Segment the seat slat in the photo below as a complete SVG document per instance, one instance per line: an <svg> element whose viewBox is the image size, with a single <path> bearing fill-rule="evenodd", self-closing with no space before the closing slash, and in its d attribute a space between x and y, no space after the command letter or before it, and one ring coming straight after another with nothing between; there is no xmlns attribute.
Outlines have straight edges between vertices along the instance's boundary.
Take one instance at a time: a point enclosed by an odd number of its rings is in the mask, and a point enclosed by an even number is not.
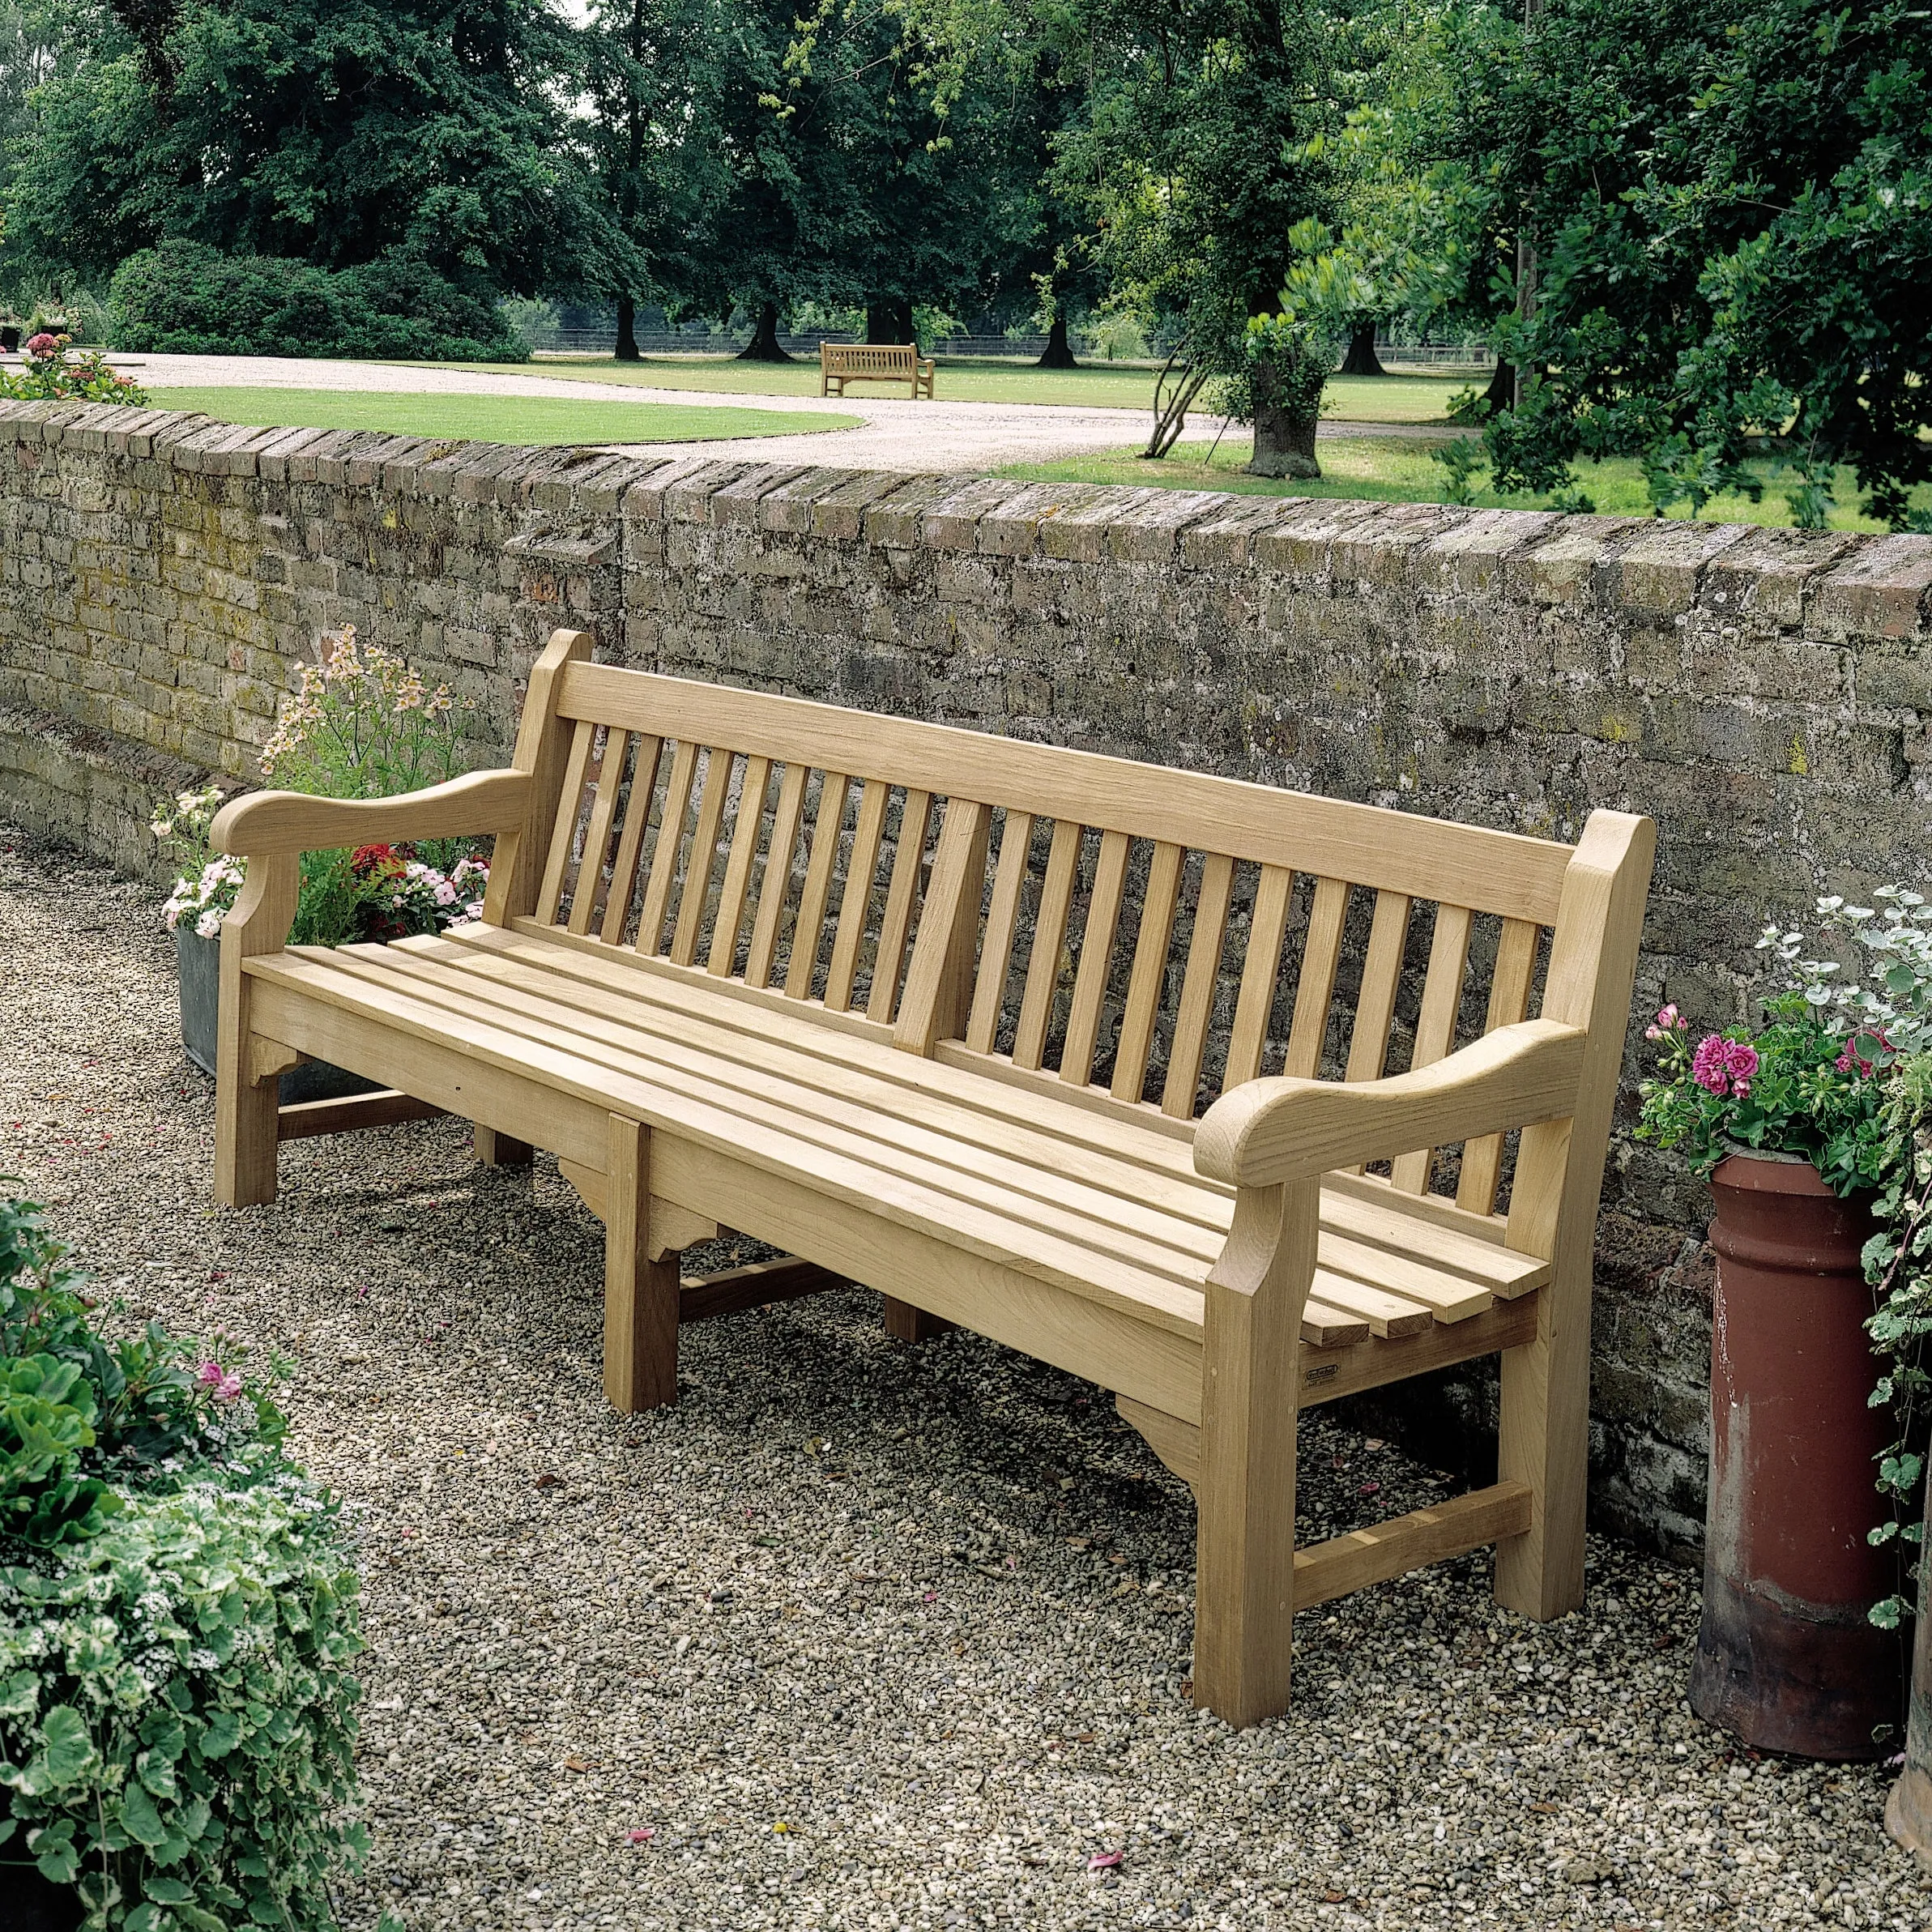
<svg viewBox="0 0 1932 1932"><path fill-rule="evenodd" d="M695 773L697 745L689 740L679 740L673 757L643 898L635 947L640 953L654 957L661 952L663 926L672 889L677 875L680 852Z"/></svg>
<svg viewBox="0 0 1932 1932"><path fill-rule="evenodd" d="M843 816L851 782L845 774L828 770L823 774L820 799L814 820L807 872L794 932L792 951L783 990L787 999L808 999L823 934L823 926L842 834Z"/></svg>
<svg viewBox="0 0 1932 1932"><path fill-rule="evenodd" d="M775 806L744 978L748 984L757 988L768 987L772 976L784 906L788 895L792 859L795 851L808 770L800 764L787 765Z"/></svg>
<svg viewBox="0 0 1932 1932"><path fill-rule="evenodd" d="M1346 881L1324 876L1317 881L1311 905L1309 928L1304 943L1284 1073L1295 1077L1315 1077L1318 1073L1324 1048L1347 913L1350 889Z"/></svg>
<svg viewBox="0 0 1932 1932"><path fill-rule="evenodd" d="M1081 825L1070 818L1056 821L1033 935L1013 1056L1015 1064L1031 1070L1041 1067L1070 909L1081 836Z"/></svg>
<svg viewBox="0 0 1932 1932"><path fill-rule="evenodd" d="M933 795L927 791L908 791L904 796L899 834L889 882L867 1007L867 1017L883 1024L891 1021L899 988L930 830Z"/></svg>
<svg viewBox="0 0 1932 1932"><path fill-rule="evenodd" d="M995 1043L1006 985L1010 976L1011 958L1030 855L1034 818L1030 813L1009 810L1005 817L966 1036L967 1045L976 1052L991 1052Z"/></svg>
<svg viewBox="0 0 1932 1932"><path fill-rule="evenodd" d="M1192 931L1176 1018L1161 1111L1177 1120L1192 1120L1198 1094L1201 1068L1217 995L1233 880L1233 859L1222 853L1209 852L1204 855Z"/></svg>
<svg viewBox="0 0 1932 1932"><path fill-rule="evenodd" d="M1485 1026L1485 1034L1516 1022L1526 1017L1533 978L1540 928L1527 922L1504 921L1500 935ZM1504 1137L1499 1133L1473 1141L1465 1145L1456 1200L1457 1207L1485 1215L1493 1210L1500 1175Z"/></svg>
<svg viewBox="0 0 1932 1932"><path fill-rule="evenodd" d="M632 779L608 893L602 937L606 944L618 945L623 939L653 799L663 741L653 735L636 738Z"/></svg>
<svg viewBox="0 0 1932 1932"><path fill-rule="evenodd" d="M676 965L689 966L694 962L711 879L717 861L719 841L729 797L736 754L718 747L708 750L702 792L684 881L669 957Z"/></svg>
<svg viewBox="0 0 1932 1932"><path fill-rule="evenodd" d="M1321 1264L1333 1272L1425 1305L1439 1320L1457 1321L1480 1313L1492 1305L1495 1297L1488 1289L1462 1275L1434 1268L1410 1256L1324 1230L1319 1244Z"/></svg>
<svg viewBox="0 0 1932 1932"><path fill-rule="evenodd" d="M578 723L571 741L563 784L538 899L536 915L546 925L557 920L564 881L581 812L582 795L597 726L586 721Z"/></svg>
<svg viewBox="0 0 1932 1932"><path fill-rule="evenodd" d="M1224 1092L1255 1077L1260 1073L1279 970L1294 879L1293 872L1278 867L1263 867L1260 872L1222 1085Z"/></svg>
<svg viewBox="0 0 1932 1932"><path fill-rule="evenodd" d="M603 865L621 788L628 736L621 727L609 729L598 768L595 793L586 833L568 926L569 932L582 935L588 931L604 890Z"/></svg>
<svg viewBox="0 0 1932 1932"><path fill-rule="evenodd" d="M838 913L825 997L825 1006L834 1011L849 1010L871 902L876 885L878 859L889 798L889 787L876 780L863 784Z"/></svg>
<svg viewBox="0 0 1932 1932"><path fill-rule="evenodd" d="M1141 1102L1164 989L1184 855L1179 846L1161 841L1153 847L1111 1088L1113 1098L1131 1102Z"/></svg>
<svg viewBox="0 0 1932 1932"><path fill-rule="evenodd" d="M1473 919L1470 909L1444 904L1438 906L1411 1063L1412 1068L1422 1068L1445 1057L1454 1047L1454 1031L1461 1000ZM1433 1149L1423 1149L1398 1157L1392 1165L1393 1183L1405 1192L1420 1194L1427 1190L1433 1166Z"/></svg>
<svg viewBox="0 0 1932 1932"><path fill-rule="evenodd" d="M1419 1333L1435 1324L1436 1318L1431 1309L1412 1299L1336 1273L1317 1265L1310 1294L1327 1305L1368 1322L1372 1334L1388 1339Z"/></svg>
<svg viewBox="0 0 1932 1932"><path fill-rule="evenodd" d="M1085 1085L1090 1083L1099 1023L1108 979L1124 883L1130 842L1124 833L1107 832L1102 836L1080 955L1060 1070L1060 1078L1069 1085Z"/></svg>

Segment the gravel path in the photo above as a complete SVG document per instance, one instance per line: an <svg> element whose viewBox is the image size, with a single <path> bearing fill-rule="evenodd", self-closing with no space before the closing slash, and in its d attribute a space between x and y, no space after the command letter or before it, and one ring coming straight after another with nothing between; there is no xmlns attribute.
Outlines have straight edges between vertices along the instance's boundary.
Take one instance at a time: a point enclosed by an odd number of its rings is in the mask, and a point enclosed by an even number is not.
<svg viewBox="0 0 1932 1932"><path fill-rule="evenodd" d="M144 1311L288 1350L296 1452L349 1499L361 1539L369 1653L362 1757L377 1847L370 1872L341 1903L348 1932L370 1932L386 1905L412 1928L1449 1928L1925 1927L1932 1885L1882 1834L1883 1772L1753 1759L1691 1718L1682 1696L1698 1608L1692 1577L1595 1539L1587 1611L1542 1627L1495 1610L1480 1558L1367 1591L1301 1619L1293 1714L1239 1736L1187 1706L1193 1520L1188 1499L1094 1388L962 1333L911 1350L881 1337L874 1298L857 1289L687 1330L679 1408L627 1420L604 1409L597 1375L600 1232L548 1162L522 1175L474 1169L463 1127L441 1121L290 1148L275 1206L224 1213L208 1198L212 1094L182 1060L158 897L67 852L0 835L0 1163L51 1204L88 1265ZM1416 1506L1444 1486L1392 1451L1319 1416L1303 1424L1305 1535Z"/></svg>
<svg viewBox="0 0 1932 1932"><path fill-rule="evenodd" d="M660 454L931 471L990 469L1009 463L1045 461L1098 450L1119 450L1145 438L1146 412L1113 408L912 399L859 391L842 399L694 391L528 374L322 360L156 354L113 359L157 390L170 386L301 388L370 392L539 396L589 401L660 402L685 407L752 407L788 412L861 416L864 427L819 432L806 448L795 435L609 446L627 454ZM1321 437L1382 436L1439 441L1444 432L1428 426L1331 421L1319 425ZM1205 414L1194 418L1194 434L1210 437L1221 420Z"/></svg>

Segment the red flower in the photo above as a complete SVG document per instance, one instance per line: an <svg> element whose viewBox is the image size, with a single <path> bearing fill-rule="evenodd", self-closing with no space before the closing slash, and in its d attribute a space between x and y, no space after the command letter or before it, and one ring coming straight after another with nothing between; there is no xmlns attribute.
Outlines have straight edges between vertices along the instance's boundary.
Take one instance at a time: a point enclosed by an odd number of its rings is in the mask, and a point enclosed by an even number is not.
<svg viewBox="0 0 1932 1932"><path fill-rule="evenodd" d="M357 876L382 876L399 873L403 870L404 863L390 844L369 844L356 848L352 855L352 870Z"/></svg>

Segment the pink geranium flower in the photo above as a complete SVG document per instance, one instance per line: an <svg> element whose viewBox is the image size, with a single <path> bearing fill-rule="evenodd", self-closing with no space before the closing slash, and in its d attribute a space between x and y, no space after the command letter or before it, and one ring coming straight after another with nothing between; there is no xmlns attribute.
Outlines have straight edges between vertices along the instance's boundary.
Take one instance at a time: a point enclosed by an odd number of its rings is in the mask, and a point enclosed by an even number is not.
<svg viewBox="0 0 1932 1932"><path fill-rule="evenodd" d="M1700 1043L1693 1057L1691 1070L1693 1080L1717 1097L1744 1097L1749 1094L1751 1081L1759 1070L1760 1059L1755 1049L1746 1043L1730 1041L1715 1033Z"/></svg>

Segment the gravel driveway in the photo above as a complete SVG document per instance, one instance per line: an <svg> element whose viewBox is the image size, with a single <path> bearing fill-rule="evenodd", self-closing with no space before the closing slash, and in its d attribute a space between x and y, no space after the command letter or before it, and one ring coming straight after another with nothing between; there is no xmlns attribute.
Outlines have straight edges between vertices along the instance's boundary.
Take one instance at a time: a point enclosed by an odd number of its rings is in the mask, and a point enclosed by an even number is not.
<svg viewBox="0 0 1932 1932"><path fill-rule="evenodd" d="M1011 463L1047 461L1096 450L1117 450L1145 440L1149 420L1145 411L1053 405L915 399L861 390L842 399L710 392L592 382L510 371L484 372L340 360L154 354L113 358L148 386L274 387L373 392L539 396L584 401L662 402L684 407L706 406L863 416L864 428L827 430L814 436L806 455L796 435L610 446L627 454L663 454L928 471L979 471ZM1440 441L1443 429L1418 425L1324 421L1319 435L1391 437ZM1222 420L1205 413L1193 418L1191 435L1211 437Z"/></svg>
<svg viewBox="0 0 1932 1932"><path fill-rule="evenodd" d="M1932 1920L1932 1885L1882 1834L1883 1772L1753 1759L1691 1718L1682 1696L1698 1610L1694 1577L1593 1538L1588 1610L1542 1627L1495 1610L1481 1558L1371 1589L1301 1619L1293 1713L1241 1735L1188 1707L1193 1516L1188 1496L1092 1388L963 1333L911 1350L881 1337L874 1297L857 1289L687 1330L680 1406L640 1419L609 1414L599 1389L600 1231L547 1161L524 1175L474 1169L463 1126L440 1121L290 1148L275 1206L218 1211L208 1194L212 1094L182 1060L159 897L67 852L0 832L0 1171L17 1172L134 1310L288 1351L296 1451L348 1499L361 1541L369 1652L362 1761L377 1847L369 1873L341 1902L345 1927L369 1932L386 1906L412 1928L1623 1928L1879 1926L1915 1932ZM1304 1535L1321 1535L1444 1493L1431 1472L1320 1415L1303 1425Z"/></svg>

